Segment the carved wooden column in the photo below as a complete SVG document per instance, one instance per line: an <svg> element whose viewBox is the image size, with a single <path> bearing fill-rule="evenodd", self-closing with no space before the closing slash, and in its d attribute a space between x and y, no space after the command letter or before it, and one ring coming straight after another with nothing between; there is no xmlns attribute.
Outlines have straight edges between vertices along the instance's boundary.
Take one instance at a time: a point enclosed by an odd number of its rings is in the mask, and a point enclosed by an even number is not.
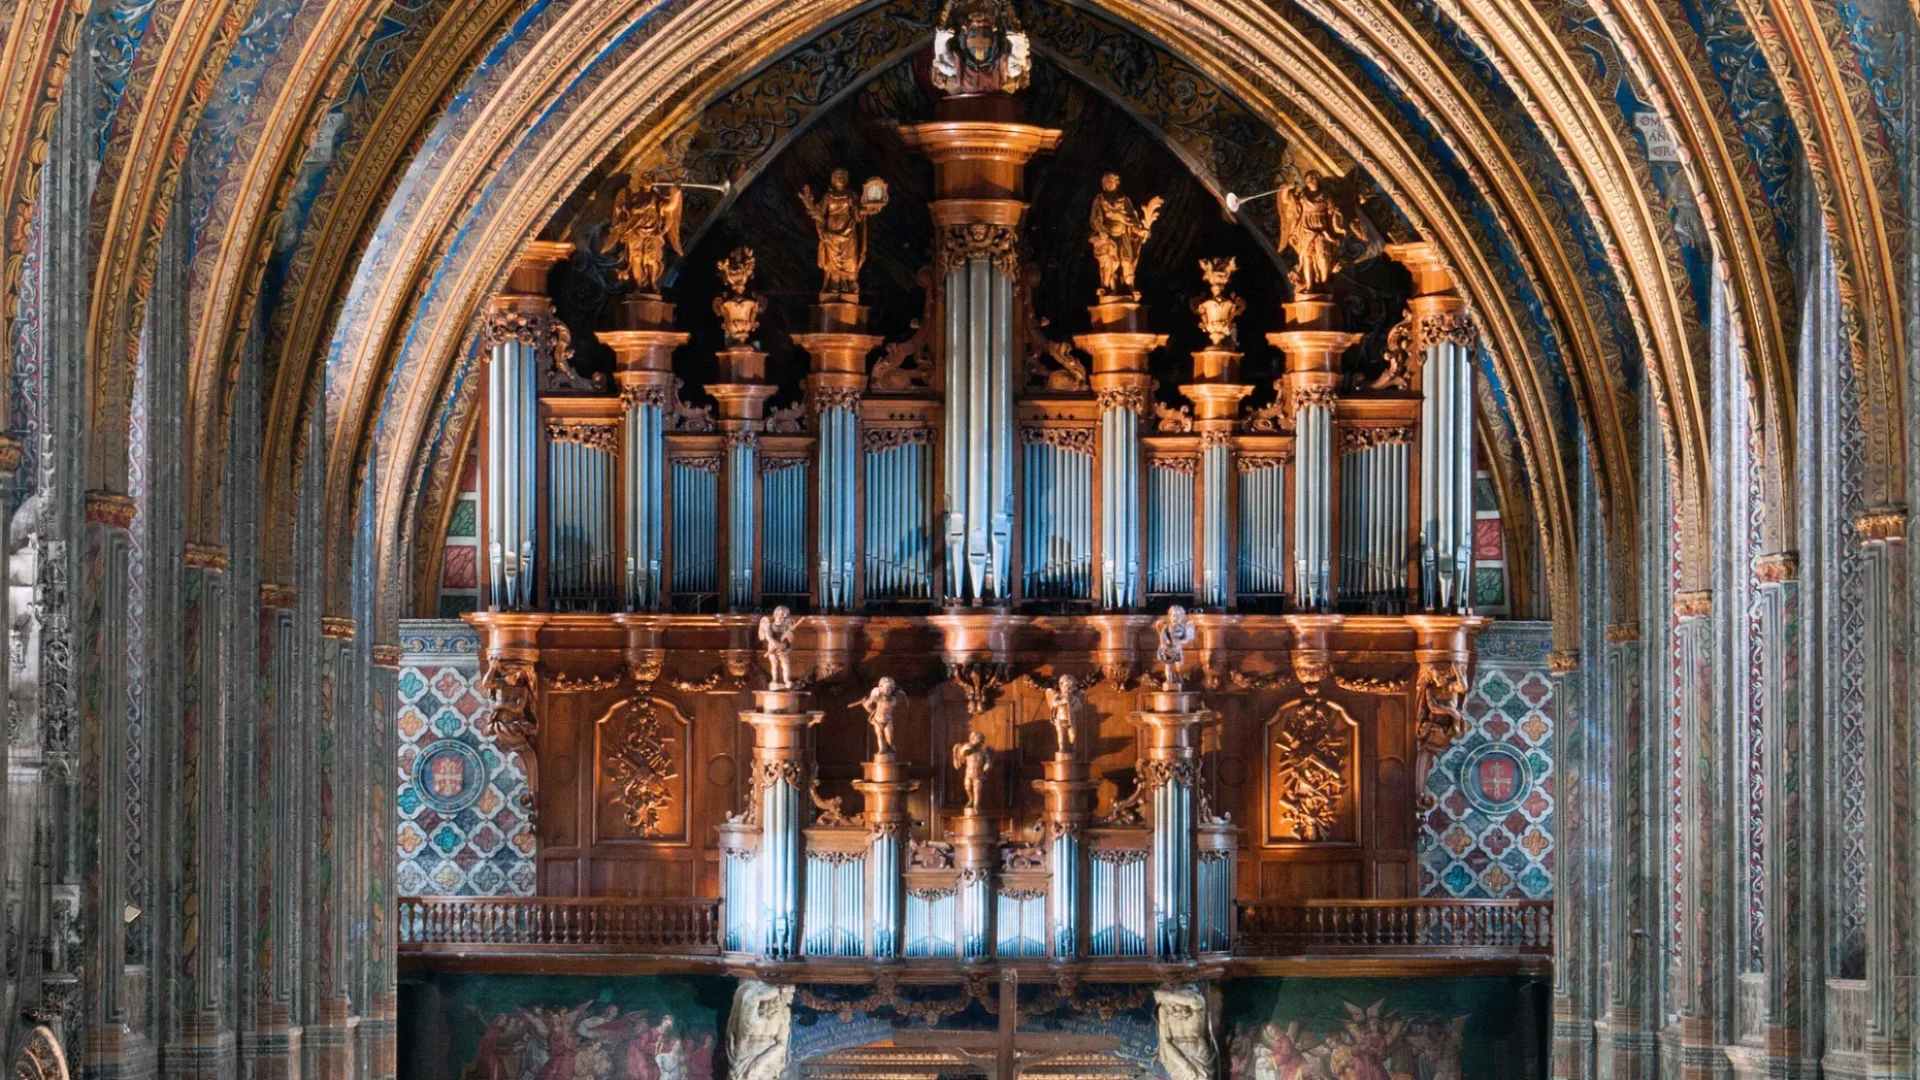
<svg viewBox="0 0 1920 1080"><path fill-rule="evenodd" d="M1082 913L1085 908L1084 883L1084 832L1092 818L1098 781L1092 780L1080 737L1075 739L1072 747L1058 747L1054 756L1043 763L1043 777L1031 785L1045 797L1043 824L1047 839L1050 877L1049 900L1053 958L1057 960L1079 958L1085 946Z"/></svg>
<svg viewBox="0 0 1920 1080"><path fill-rule="evenodd" d="M1229 486L1234 476L1231 440L1239 419L1240 403L1254 388L1239 382L1240 352L1216 347L1197 351L1194 355L1195 383L1179 388L1194 406L1194 430L1200 437L1199 487L1197 604L1222 610L1231 604L1234 561L1232 497Z"/></svg>
<svg viewBox="0 0 1920 1080"><path fill-rule="evenodd" d="M907 769L890 753L862 763L862 778L852 783L864 800L864 820L870 835L870 916L873 958L890 960L901 956L904 874L911 819L906 802L908 794L919 788L919 782L907 779Z"/></svg>
<svg viewBox="0 0 1920 1080"><path fill-rule="evenodd" d="M1285 355L1285 372L1278 384L1283 413L1295 431L1295 468L1293 516L1294 608L1304 611L1328 610L1338 590L1336 554L1332 546L1339 527L1333 493L1339 489L1338 460L1333 428L1343 355L1361 336L1337 330L1337 310L1329 300L1304 300L1283 305L1289 329L1267 335L1268 341Z"/></svg>
<svg viewBox="0 0 1920 1080"><path fill-rule="evenodd" d="M994 94L942 99L933 122L900 129L907 148L926 153L934 162L936 199L930 206L936 231L936 279L941 290L941 326L945 372L944 525L947 600L953 603L1005 603L1013 597L1014 399L1017 392L1019 358L1014 355L1015 300L1020 222L1024 215L1024 166L1035 154L1055 148L1061 132L1020 123L1020 105L1009 96Z"/></svg>
<svg viewBox="0 0 1920 1080"><path fill-rule="evenodd" d="M572 253L571 243L533 242L514 265L504 290L489 299L484 310L484 338L489 350L485 423L486 468L482 470L488 566L488 604L506 610L530 608L536 598L539 450L538 397L541 372L567 350L564 326L554 318L552 302L546 295L546 276L551 267Z"/></svg>
<svg viewBox="0 0 1920 1080"><path fill-rule="evenodd" d="M844 612L854 609L859 566L859 517L863 477L859 433L859 404L867 385L866 358L885 342L881 336L867 333L868 308L860 304L824 303L809 309L809 331L792 337L808 354L813 368L807 380L807 398L818 435L815 532L816 562L815 598L820 612Z"/></svg>
<svg viewBox="0 0 1920 1080"><path fill-rule="evenodd" d="M764 382L766 354L739 343L717 354L722 380L704 387L717 400L717 423L725 438L726 460L721 487L722 522L720 552L725 569L724 604L729 611L751 610L757 603L759 508L759 445L766 403L778 388Z"/></svg>
<svg viewBox="0 0 1920 1080"><path fill-rule="evenodd" d="M1154 957L1171 960L1192 956L1193 935L1196 803L1204 727L1218 718L1202 704L1199 693L1181 690L1177 681L1169 689L1142 691L1142 708L1129 717L1142 730L1146 744L1139 766L1139 782L1150 790L1152 836L1150 893Z"/></svg>
<svg viewBox="0 0 1920 1080"><path fill-rule="evenodd" d="M662 596L665 553L665 432L674 392L671 353L689 339L687 334L673 330L673 305L652 297L629 296L614 307L613 329L595 333L615 354L614 378L620 390L623 409L624 581L623 607L629 611L657 610Z"/></svg>
<svg viewBox="0 0 1920 1080"><path fill-rule="evenodd" d="M970 964L991 959L995 940L992 904L993 896L992 878L997 868L1000 837L998 818L971 809L949 817L947 835L954 847L954 866L958 870L955 913L960 959Z"/></svg>
<svg viewBox="0 0 1920 1080"><path fill-rule="evenodd" d="M808 791L813 771L806 730L820 721L822 713L806 709L808 694L789 690L755 691L756 709L742 712L741 719L752 727L754 737L752 787L750 796L760 829L757 863L759 954L763 959L781 961L798 957L801 926L804 807L803 794Z"/></svg>

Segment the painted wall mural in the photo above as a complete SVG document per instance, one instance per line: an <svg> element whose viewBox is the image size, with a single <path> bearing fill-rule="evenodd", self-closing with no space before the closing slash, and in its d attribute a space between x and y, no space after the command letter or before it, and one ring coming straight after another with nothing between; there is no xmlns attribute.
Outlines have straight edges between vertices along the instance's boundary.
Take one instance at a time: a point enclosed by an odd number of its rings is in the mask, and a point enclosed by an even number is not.
<svg viewBox="0 0 1920 1080"><path fill-rule="evenodd" d="M1436 761L1428 782L1436 804L1420 823L1420 895L1429 897L1549 899L1552 894L1555 778L1552 743L1559 707L1547 660L1552 643L1549 623L1498 622L1481 635L1473 683L1465 706L1472 728Z"/></svg>
<svg viewBox="0 0 1920 1080"><path fill-rule="evenodd" d="M532 799L520 761L476 729L486 701L479 688L478 634L459 620L402 620L400 637L403 653L398 682L398 775L397 891L401 895L533 895L536 881Z"/></svg>
<svg viewBox="0 0 1920 1080"><path fill-rule="evenodd" d="M1231 1080L1498 1080L1545 1075L1550 992L1545 980L1525 977L1479 977L1443 979L1243 979L1224 984L1223 1014Z"/></svg>
<svg viewBox="0 0 1920 1080"><path fill-rule="evenodd" d="M722 1039L734 982L722 977L669 975L610 979L570 976L434 975L401 982L398 1077L412 1080L714 1080Z"/></svg>

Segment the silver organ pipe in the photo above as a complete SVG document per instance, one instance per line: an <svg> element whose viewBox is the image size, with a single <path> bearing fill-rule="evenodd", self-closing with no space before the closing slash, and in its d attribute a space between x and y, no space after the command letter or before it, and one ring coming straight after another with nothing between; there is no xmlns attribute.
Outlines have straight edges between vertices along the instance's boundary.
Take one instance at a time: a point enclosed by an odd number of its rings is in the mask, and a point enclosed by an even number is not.
<svg viewBox="0 0 1920 1080"><path fill-rule="evenodd" d="M1100 411L1101 523L1102 564L1100 603L1107 608L1124 609L1136 606L1140 600L1140 465L1139 414L1126 405L1109 405Z"/></svg>
<svg viewBox="0 0 1920 1080"><path fill-rule="evenodd" d="M729 432L726 453L727 483L727 533L728 537L727 604L733 610L752 608L755 599L756 515L758 500L758 441L754 432Z"/></svg>
<svg viewBox="0 0 1920 1080"><path fill-rule="evenodd" d="M510 337L492 344L488 373L488 494L489 582L491 601L506 609L523 609L533 603L535 552L537 455L539 451L536 375L539 349L528 341Z"/></svg>
<svg viewBox="0 0 1920 1080"><path fill-rule="evenodd" d="M948 272L944 294L946 361L944 484L944 535L946 550L946 595L954 601L967 597L968 549L967 519L972 410L970 406L971 370L967 352L968 274L964 266Z"/></svg>
<svg viewBox="0 0 1920 1080"><path fill-rule="evenodd" d="M866 595L869 600L888 601L928 600L933 596L931 536L927 527L929 493L931 489L929 432L923 427L905 431L890 445L876 445L866 452L866 481L867 487L865 545Z"/></svg>
<svg viewBox="0 0 1920 1080"><path fill-rule="evenodd" d="M1147 592L1152 597L1190 598L1193 592L1195 548L1195 465L1192 458L1180 459L1156 459L1148 467Z"/></svg>
<svg viewBox="0 0 1920 1080"><path fill-rule="evenodd" d="M946 275L945 308L947 355L945 540L947 551L947 587L949 600L1001 600L1010 596L1014 509L1013 475L1014 427L1013 287L1011 279L987 257L972 257Z"/></svg>
<svg viewBox="0 0 1920 1080"><path fill-rule="evenodd" d="M762 496L761 518L762 592L776 596L801 596L808 592L807 543L808 462L803 459L765 459L761 478ZM822 516L833 510L823 503Z"/></svg>
<svg viewBox="0 0 1920 1080"><path fill-rule="evenodd" d="M1466 611L1471 603L1472 553L1472 350L1456 341L1443 339L1427 347L1421 413L1421 594L1423 606L1433 610Z"/></svg>
<svg viewBox="0 0 1920 1080"><path fill-rule="evenodd" d="M673 488L673 536L672 591L676 598L690 599L696 604L703 598L711 598L717 593L717 505L719 460L713 456L678 460L672 466Z"/></svg>
<svg viewBox="0 0 1920 1080"><path fill-rule="evenodd" d="M857 527L856 514L857 472L860 466L857 439L857 411L851 403L819 409L818 418L818 458L820 466L818 483L819 527L817 582L822 608L827 611L849 611L854 605ZM772 519L769 515L769 538L771 542ZM792 592L784 587L773 591Z"/></svg>
<svg viewBox="0 0 1920 1080"><path fill-rule="evenodd" d="M800 847L800 791L785 779L775 777L764 784L761 791L761 814L763 837L758 860L760 872L759 893L762 936L760 953L770 958L789 959L796 953L800 909L799 877Z"/></svg>
<svg viewBox="0 0 1920 1080"><path fill-rule="evenodd" d="M872 896L870 928L873 955L877 958L892 958L900 955L899 929L901 916L901 883L904 837L896 831L876 830L866 863L871 867L871 890Z"/></svg>
<svg viewBox="0 0 1920 1080"><path fill-rule="evenodd" d="M625 563L626 605L629 610L649 610L658 605L661 594L664 553L663 474L665 453L663 412L659 404L636 398L625 413L625 469L627 553Z"/></svg>
<svg viewBox="0 0 1920 1080"><path fill-rule="evenodd" d="M1288 577L1284 549L1286 533L1285 496L1286 468L1278 458L1243 458L1237 464L1240 492L1240 506L1237 596L1244 601L1270 599L1285 595Z"/></svg>
<svg viewBox="0 0 1920 1080"><path fill-rule="evenodd" d="M1331 569L1330 497L1331 410L1323 405L1303 404L1296 413L1296 453L1300 471L1295 486L1295 527L1296 603L1302 609L1319 610L1329 606L1328 588Z"/></svg>
<svg viewBox="0 0 1920 1080"><path fill-rule="evenodd" d="M1093 527L1091 501L1094 456L1063 442L1049 441L1036 430L1025 447L1023 513L1023 593L1031 599L1091 599L1092 566L1091 541Z"/></svg>

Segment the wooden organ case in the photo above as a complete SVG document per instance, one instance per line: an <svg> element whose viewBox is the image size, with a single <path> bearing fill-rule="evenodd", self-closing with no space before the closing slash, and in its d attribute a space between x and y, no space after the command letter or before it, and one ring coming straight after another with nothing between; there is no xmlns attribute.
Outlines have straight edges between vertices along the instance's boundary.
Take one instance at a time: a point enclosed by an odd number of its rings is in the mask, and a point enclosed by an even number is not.
<svg viewBox="0 0 1920 1080"><path fill-rule="evenodd" d="M716 304L732 342L712 360L712 414L685 404L670 358L687 340L662 294L636 287L599 334L617 359L605 384L571 376L542 279L567 246L534 244L490 308L482 493L489 610L469 617L483 634L487 730L524 760L536 797L540 894L551 897L721 898L721 951L768 962L939 957L1152 962L1231 954L1250 904L1417 895L1416 842L1429 762L1458 736L1479 619L1470 615L1473 329L1463 302L1428 244L1389 245L1416 285L1382 374L1361 383L1342 364L1354 342L1325 291L1324 187L1294 184L1291 244L1299 261L1284 329L1268 337L1286 361L1272 405L1251 409L1232 328L1231 266L1206 265L1211 307L1195 301L1212 345L1194 353L1179 409L1156 400L1146 361L1167 339L1149 328L1131 281L1153 214L1113 186L1091 214L1103 289L1071 344L1042 338L1021 253L1024 170L1060 133L1023 122L1012 96L957 94L902 138L935 166L935 246L928 310L913 341L885 342L826 236L849 237L886 197L884 184L836 179L816 205L826 286L796 342L810 361L803 412L769 412L765 357L751 340L751 252ZM892 679L883 741L868 690ZM1028 380L1029 357L1053 357L1043 381Z"/></svg>

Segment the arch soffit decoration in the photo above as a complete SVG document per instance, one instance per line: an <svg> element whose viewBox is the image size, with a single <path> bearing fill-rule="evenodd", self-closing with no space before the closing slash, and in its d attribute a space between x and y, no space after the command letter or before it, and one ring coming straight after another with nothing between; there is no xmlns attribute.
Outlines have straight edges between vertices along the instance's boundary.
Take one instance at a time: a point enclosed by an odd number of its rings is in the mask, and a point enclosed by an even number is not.
<svg viewBox="0 0 1920 1080"><path fill-rule="evenodd" d="M380 416L382 455L409 454L426 422L453 348L449 343L464 340L472 310L485 288L499 278L512 255L564 195L552 177L577 177L593 164L593 149L604 147L640 124L633 116L610 120L602 114L585 121L565 119L551 138L523 148L517 177L538 177L545 186L522 179L512 194L497 177L489 179L492 197L481 207L472 197L457 203L449 196L439 214L519 215L513 225L498 219L481 229L475 221L442 220L443 228L412 228L413 250L402 258L377 254L369 261L385 264L402 281L410 265L414 283L426 279L436 253L443 263L433 271L435 297L404 329L398 324L399 304L386 298L409 295L417 286L387 278L365 288L369 277L361 275L367 310L357 312L350 302L348 320L355 333L335 349L342 378L334 383L333 415L338 423L333 448L335 466L347 465L361 425L371 424L374 387L386 382L384 397L396 403L396 412ZM1530 482L1555 556L1571 554L1569 505L1560 462L1565 456L1564 431L1557 431L1553 410L1542 405L1533 334L1523 333L1505 303L1488 302L1487 297L1501 298L1502 275L1476 246L1472 228L1455 207L1456 193L1442 189L1421 166L1410 140L1399 133L1365 91L1346 80L1335 62L1302 42L1298 33L1284 28L1284 43L1268 37L1237 47L1251 69L1264 71L1274 92L1243 94L1258 113L1269 117L1281 113L1272 103L1282 94L1289 96L1306 116L1326 126L1345 123L1339 142L1376 177L1409 215L1423 221L1464 269L1467 289L1483 313L1496 357L1529 357L1527 366L1505 361L1503 369L1524 368L1527 381L1513 397L1531 414L1515 421L1528 448ZM685 55L698 49L699 31L673 35L681 47L667 60L649 53L644 64L628 58L593 91L604 100L633 100L639 84L647 100L659 100L665 95L653 84L667 71L684 84ZM814 20L794 16L776 27L760 24L767 36L755 43L756 52L767 54L799 37ZM479 237L488 248L455 261L435 249L435 236ZM400 343L397 378L376 377L365 361L379 358L389 334ZM380 498L382 516L402 514L406 483L395 479L397 471L383 469L387 487ZM1297 54L1310 77L1296 83L1260 56ZM1226 84L1229 90L1256 89L1258 85L1215 64L1207 73ZM721 71L708 85L729 83L739 65L724 63L738 52L698 62ZM1573 608L1571 581L1564 569L1556 572L1556 603L1561 611ZM1215 55L1185 34L1160 33L1186 55ZM1157 30L1146 11L1113 4L1119 16ZM427 363L409 352L417 343L438 343L439 361ZM331 495L336 509L347 494L337 469ZM1329 100L1341 102L1338 116L1321 103ZM648 118L654 128L669 129L670 123ZM434 212L423 207L418 220L425 222ZM478 149L447 156L469 159ZM1564 568L1568 560L1557 556L1551 563ZM458 284L446 280L459 273Z"/></svg>

